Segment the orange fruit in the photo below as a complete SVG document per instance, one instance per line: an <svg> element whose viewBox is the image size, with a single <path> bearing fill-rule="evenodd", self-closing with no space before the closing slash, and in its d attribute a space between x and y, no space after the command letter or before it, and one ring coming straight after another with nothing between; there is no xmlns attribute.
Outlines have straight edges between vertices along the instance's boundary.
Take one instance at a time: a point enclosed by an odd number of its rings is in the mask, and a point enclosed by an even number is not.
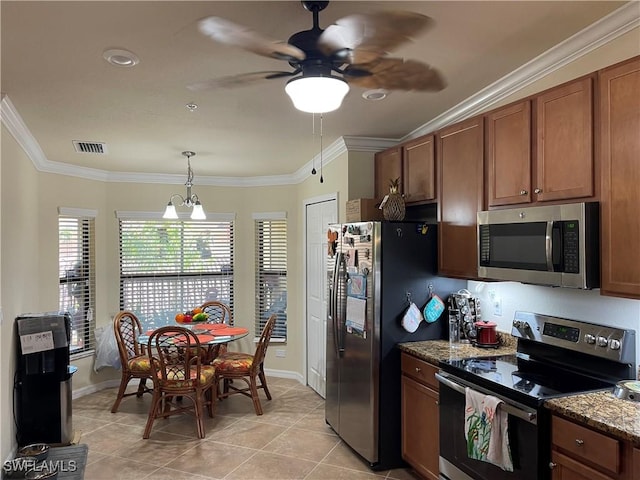
<svg viewBox="0 0 640 480"><path fill-rule="evenodd" d="M200 313L202 313L202 308L198 307L194 307L192 311L194 315Z"/></svg>
<svg viewBox="0 0 640 480"><path fill-rule="evenodd" d="M177 313L175 317L175 321L178 323L183 323L185 318L185 315L182 313Z"/></svg>

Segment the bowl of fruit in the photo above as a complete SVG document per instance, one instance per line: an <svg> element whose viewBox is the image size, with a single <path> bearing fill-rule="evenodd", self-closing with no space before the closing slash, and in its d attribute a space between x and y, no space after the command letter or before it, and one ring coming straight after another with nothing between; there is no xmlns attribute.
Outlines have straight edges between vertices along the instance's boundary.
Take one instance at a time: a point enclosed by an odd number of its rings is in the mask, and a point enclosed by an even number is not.
<svg viewBox="0 0 640 480"><path fill-rule="evenodd" d="M202 323L206 322L208 318L208 314L202 311L203 310L199 307L194 308L194 309L176 314L175 319L176 323L183 324Z"/></svg>

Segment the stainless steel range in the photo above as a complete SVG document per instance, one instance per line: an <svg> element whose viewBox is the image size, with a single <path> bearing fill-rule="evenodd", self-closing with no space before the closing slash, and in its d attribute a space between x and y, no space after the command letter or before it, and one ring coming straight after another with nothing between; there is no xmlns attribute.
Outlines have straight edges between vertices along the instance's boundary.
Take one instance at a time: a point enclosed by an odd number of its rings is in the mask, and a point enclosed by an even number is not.
<svg viewBox="0 0 640 480"><path fill-rule="evenodd" d="M515 312L511 335L517 337L517 354L486 356L462 359L452 359L441 362L438 377L440 384L440 470L442 479L504 480L543 480L551 478L550 464L550 413L542 406L547 399L598 390L612 390L618 380L636 378L635 355L635 331L525 312ZM494 396L505 402L501 406L508 414L509 441L514 471L508 472L490 463L468 458L464 431L465 391L467 387L484 394Z"/></svg>

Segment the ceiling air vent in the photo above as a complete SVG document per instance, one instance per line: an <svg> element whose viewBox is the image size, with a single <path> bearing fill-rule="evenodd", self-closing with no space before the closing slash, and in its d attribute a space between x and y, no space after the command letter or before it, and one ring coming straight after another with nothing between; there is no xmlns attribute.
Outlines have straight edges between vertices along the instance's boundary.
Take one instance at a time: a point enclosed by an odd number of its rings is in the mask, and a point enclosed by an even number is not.
<svg viewBox="0 0 640 480"><path fill-rule="evenodd" d="M99 142L77 141L72 141L76 152L80 153L107 154L107 148L106 143Z"/></svg>

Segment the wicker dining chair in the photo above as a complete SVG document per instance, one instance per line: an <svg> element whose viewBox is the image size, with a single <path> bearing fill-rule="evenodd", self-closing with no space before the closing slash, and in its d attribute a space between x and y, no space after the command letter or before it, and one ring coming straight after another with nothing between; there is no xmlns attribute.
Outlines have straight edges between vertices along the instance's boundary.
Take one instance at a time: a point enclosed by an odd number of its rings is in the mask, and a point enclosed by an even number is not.
<svg viewBox="0 0 640 480"><path fill-rule="evenodd" d="M232 325L232 315L230 307L225 303L217 301L207 301L200 306L203 312L208 314L207 323L221 323L229 325ZM218 345L211 346L208 352L208 361L209 363L218 356L223 353L227 352L227 344L220 344Z"/></svg>
<svg viewBox="0 0 640 480"><path fill-rule="evenodd" d="M200 307L204 313L207 313L209 317L206 323L224 323L230 325L232 324L232 316L230 308L227 304L217 301L210 301L203 303Z"/></svg>
<svg viewBox="0 0 640 480"><path fill-rule="evenodd" d="M235 352L227 352L218 356L212 363L215 368L215 381L218 398L223 399L233 394L239 393L252 398L256 415L262 415L263 411L258 394L258 389L263 389L268 400L272 398L268 388L264 371L264 361L268 345L275 326L277 315L273 314L268 319L263 329L254 354ZM231 384L234 379L242 379L248 387L237 387ZM222 382L222 390L219 389ZM258 378L261 384L257 383Z"/></svg>
<svg viewBox="0 0 640 480"><path fill-rule="evenodd" d="M205 364L202 360L204 349L201 345L196 334L187 328L176 326L167 326L154 330L149 339L148 348L154 387L152 403L143 437L148 440L155 420L178 414L190 413L196 417L198 438L204 438L203 410L206 405L210 417L214 417L214 408L216 397L213 392L215 370L213 366ZM182 403L185 398L191 402Z"/></svg>
<svg viewBox="0 0 640 480"><path fill-rule="evenodd" d="M123 398L128 396L135 395L140 398L145 393L150 393L153 391L146 386L146 380L151 378L151 370L145 346L138 343L137 338L142 333L140 321L132 312L126 311L121 311L114 318L113 327L117 345L122 369L122 374L119 388L116 399L112 407L111 412L116 413ZM138 388L136 392L129 393L125 393L129 381L134 378L140 379Z"/></svg>

